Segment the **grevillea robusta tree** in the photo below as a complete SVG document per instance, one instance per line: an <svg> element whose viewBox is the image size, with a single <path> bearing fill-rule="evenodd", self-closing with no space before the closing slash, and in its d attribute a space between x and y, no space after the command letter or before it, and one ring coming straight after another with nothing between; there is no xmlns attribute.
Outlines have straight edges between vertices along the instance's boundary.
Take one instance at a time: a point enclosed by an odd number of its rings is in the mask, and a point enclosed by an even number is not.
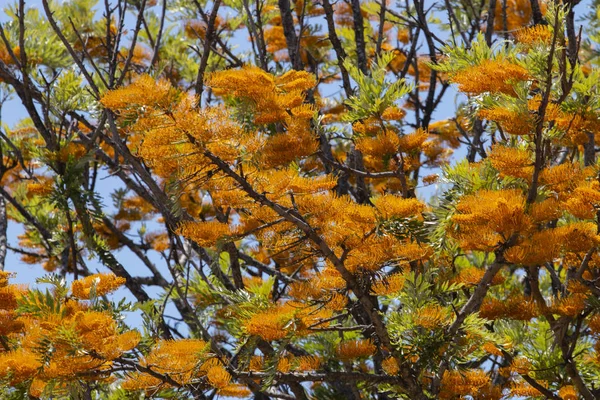
<svg viewBox="0 0 600 400"><path fill-rule="evenodd" d="M508 399L521 397L571 400L600 398L600 178L595 145L600 142L600 104L597 2L573 0L373 0L205 0L21 0L5 7L0 23L0 270L0 397L8 399L250 398L255 399ZM15 272L22 282L28 273L22 262L49 273L28 285L13 283Z"/></svg>

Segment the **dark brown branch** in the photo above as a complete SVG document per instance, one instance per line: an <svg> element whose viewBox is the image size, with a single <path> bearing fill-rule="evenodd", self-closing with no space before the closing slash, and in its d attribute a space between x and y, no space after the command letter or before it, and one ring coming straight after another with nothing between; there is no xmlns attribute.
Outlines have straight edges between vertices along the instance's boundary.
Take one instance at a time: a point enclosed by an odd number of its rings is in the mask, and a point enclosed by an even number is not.
<svg viewBox="0 0 600 400"><path fill-rule="evenodd" d="M555 29L553 35L552 43L548 57L546 72L547 73L543 97L537 112L537 116L538 120L536 125L535 138L535 157L534 170L530 187L526 203L531 204L535 202L537 194L539 176L544 165L543 133L545 115L550 99L552 83L553 82L552 75L553 61L557 46L558 33L559 29ZM556 13L554 24L555 28L559 22L558 18L559 13Z"/></svg>
<svg viewBox="0 0 600 400"><path fill-rule="evenodd" d="M547 24L543 16L538 0L530 0L530 4L531 6L534 25L545 24Z"/></svg>
<svg viewBox="0 0 600 400"><path fill-rule="evenodd" d="M561 397L556 395L550 390L542 385L533 378L529 376L529 375L525 373L521 373L520 376L530 385L539 391L543 395L548 399L557 400L561 400ZM512 363L513 359L512 355L505 351L502 351L504 357L508 363Z"/></svg>
<svg viewBox="0 0 600 400"><path fill-rule="evenodd" d="M215 35L215 24L221 2L221 0L215 0L209 19L206 30L204 42L204 46L202 55L196 80L195 88L196 94L199 98L199 106L201 103L201 99L204 83L204 76Z"/></svg>
<svg viewBox="0 0 600 400"><path fill-rule="evenodd" d="M494 30L495 16L496 6L497 0L490 0L489 3L487 19L487 24L485 33L485 37L487 45L491 47L492 41L492 37Z"/></svg>
<svg viewBox="0 0 600 400"><path fill-rule="evenodd" d="M366 50L366 46L364 34L364 21L361 10L361 0L351 0L352 11L353 15L353 23L357 56L357 65L359 69L362 73L366 75L368 74L367 61Z"/></svg>
<svg viewBox="0 0 600 400"><path fill-rule="evenodd" d="M149 68L152 68L154 64L158 61L158 57L163 33L165 20L166 18L167 0L163 0L162 8L161 13L159 29L156 40L153 47L153 56L150 63Z"/></svg>
<svg viewBox="0 0 600 400"><path fill-rule="evenodd" d="M6 203L4 197L0 195L0 271L3 271L5 267L5 262L8 246L8 239L7 235L8 221L6 209Z"/></svg>
<svg viewBox="0 0 600 400"><path fill-rule="evenodd" d="M290 0L278 0L278 5L280 10L282 25L290 59L293 69L299 70L303 68L302 61L298 52L299 47L298 44L298 37L295 30L294 21L290 4Z"/></svg>
<svg viewBox="0 0 600 400"><path fill-rule="evenodd" d="M384 38L384 31L385 17L387 9L387 5L386 1L382 1L380 4L380 10L378 32L376 50L376 55L379 56L381 55L382 46Z"/></svg>
<svg viewBox="0 0 600 400"><path fill-rule="evenodd" d="M331 4L328 0L324 0L322 2L328 29L328 37L336 54L337 61L342 78L343 87L347 97L352 96L353 92L350 81L348 72L344 65L344 62L346 58L346 54L341 42L337 35L333 16L334 12Z"/></svg>
<svg viewBox="0 0 600 400"><path fill-rule="evenodd" d="M133 32L133 36L127 57L124 66L118 79L117 78L116 87L120 86L123 82L128 71L130 67L138 37L140 31L143 18L143 15L145 11L147 0L141 0L141 4L138 12L138 16L135 27ZM114 54L118 54L118 51Z"/></svg>
<svg viewBox="0 0 600 400"><path fill-rule="evenodd" d="M283 383L298 382L357 382L366 382L374 384L388 383L391 384L397 384L397 377L388 375L383 375L355 372L347 372L329 371L325 373L314 372L300 373L283 373L279 372L275 373L274 379L279 382ZM268 377L270 373L258 372L238 372L236 376L244 377L250 379L263 379Z"/></svg>
<svg viewBox="0 0 600 400"><path fill-rule="evenodd" d="M49 241L52 237L52 234L43 226L39 222L27 209L13 198L4 188L5 187L0 186L0 195L4 197L12 206L16 208L19 213L24 217L27 222L37 229L44 239L47 244L48 248L51 248Z"/></svg>
<svg viewBox="0 0 600 400"><path fill-rule="evenodd" d="M168 283L161 274L156 267L137 245L115 226L109 218L103 217L103 222L119 240L120 243L122 243L139 258L150 271L153 275L152 279L153 279L154 284L164 287L168 286Z"/></svg>

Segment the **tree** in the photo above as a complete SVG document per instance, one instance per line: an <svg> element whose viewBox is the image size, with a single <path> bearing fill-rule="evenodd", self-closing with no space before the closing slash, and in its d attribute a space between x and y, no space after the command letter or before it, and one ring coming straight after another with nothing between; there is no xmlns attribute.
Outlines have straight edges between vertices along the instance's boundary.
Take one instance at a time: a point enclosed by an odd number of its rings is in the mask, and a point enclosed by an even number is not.
<svg viewBox="0 0 600 400"><path fill-rule="evenodd" d="M23 119L0 130L0 386L3 398L127 399L131 398L378 399L504 399L522 397L571 400L600 398L600 178L596 150L600 103L596 12L576 18L577 1L530 0L366 2L357 1L187 0L43 1L38 5L21 0L6 9L0 29L0 110L20 108ZM12 283L11 253L49 272L30 287ZM453 90L461 93L450 118L439 119ZM139 324L126 323L123 316L134 309L142 316ZM434 182L441 185L428 200L423 193Z"/></svg>

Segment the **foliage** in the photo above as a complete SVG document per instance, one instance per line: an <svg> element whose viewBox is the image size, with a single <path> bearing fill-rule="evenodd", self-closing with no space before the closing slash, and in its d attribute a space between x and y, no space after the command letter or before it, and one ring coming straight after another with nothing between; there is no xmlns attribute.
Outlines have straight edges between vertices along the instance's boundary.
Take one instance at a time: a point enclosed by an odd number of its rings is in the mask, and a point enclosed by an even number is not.
<svg viewBox="0 0 600 400"><path fill-rule="evenodd" d="M577 1L532 0L368 2L255 1L45 0L36 8L21 0L7 7L0 28L0 119L19 106L24 119L0 126L0 394L2 398L140 399L145 398L424 399L598 398L600 373L600 170L595 151L600 137L597 1L593 13L578 20ZM15 256L50 273L31 286L14 283ZM455 116L439 119L451 91L457 91Z"/></svg>

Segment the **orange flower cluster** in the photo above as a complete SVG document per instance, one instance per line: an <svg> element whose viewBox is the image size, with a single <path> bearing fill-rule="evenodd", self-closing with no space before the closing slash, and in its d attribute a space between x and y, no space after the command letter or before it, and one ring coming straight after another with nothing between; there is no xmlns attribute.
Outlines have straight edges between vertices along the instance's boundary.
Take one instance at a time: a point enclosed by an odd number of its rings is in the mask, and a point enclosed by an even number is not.
<svg viewBox="0 0 600 400"><path fill-rule="evenodd" d="M531 46L539 44L551 44L553 36L553 32L551 28L547 25L533 25L535 26L527 27L516 30L513 34L516 42L524 45Z"/></svg>
<svg viewBox="0 0 600 400"><path fill-rule="evenodd" d="M464 69L456 73L451 77L451 81L459 85L459 90L465 93L473 95L484 93L502 93L513 96L516 94L513 85L521 81L527 80L529 76L528 71L523 67L504 59L497 60L483 60L481 64Z"/></svg>
<svg viewBox="0 0 600 400"><path fill-rule="evenodd" d="M499 171L501 176L509 176L527 180L531 180L533 172L533 161L531 158L531 154L527 151L528 150L498 145L494 145L488 155L488 157L492 166Z"/></svg>
<svg viewBox="0 0 600 400"><path fill-rule="evenodd" d="M483 370L466 370L464 371L446 371L442 378L442 388L440 391L440 399L451 399L464 396L472 396L476 398L500 398L502 390L491 382L490 378Z"/></svg>
<svg viewBox="0 0 600 400"><path fill-rule="evenodd" d="M165 375L179 384L184 385L205 380L211 386L218 389L224 389L230 385L231 377L219 360L210 355L210 346L207 342L196 339L182 339L177 341L167 340L159 340L152 348L149 354L141 360L140 365L159 374ZM123 387L128 390L144 390L151 393L161 388L171 386L168 382L150 373L141 371L130 374L127 380L123 383Z"/></svg>
<svg viewBox="0 0 600 400"><path fill-rule="evenodd" d="M479 311L479 315L483 318L492 320L505 318L507 319L528 321L538 316L540 312L537 304L532 299L517 293L512 293L507 295L505 300L501 300L493 298L486 297L483 302Z"/></svg>
<svg viewBox="0 0 600 400"><path fill-rule="evenodd" d="M457 148L461 145L458 139L462 137L461 130L465 132L469 131L469 123L467 119L459 116L455 119L440 120L429 124L429 133L432 135L436 135L443 141L453 148Z"/></svg>
<svg viewBox="0 0 600 400"><path fill-rule="evenodd" d="M255 313L249 318L242 322L242 326L245 332L249 335L258 336L267 341L271 341L280 340L291 334L298 336L303 336L313 333L309 328L314 325L320 328L327 327L329 322L321 322L333 316L331 310L291 301L279 306L273 307L267 310Z"/></svg>
<svg viewBox="0 0 600 400"><path fill-rule="evenodd" d="M315 356L295 356L287 353L278 357L277 364L277 371L287 373L291 371L308 372L318 370L323 362L322 358ZM258 356L252 356L249 361L248 370L259 372L268 370L269 362L266 363L264 357Z"/></svg>
<svg viewBox="0 0 600 400"><path fill-rule="evenodd" d="M25 326L23 321L19 320L15 312L17 305L17 301L24 292L25 288L15 285L10 285L9 280L12 276L12 274L4 271L0 271L0 335L10 335L14 333L21 332Z"/></svg>
<svg viewBox="0 0 600 400"><path fill-rule="evenodd" d="M556 129L563 134L554 138L554 141L558 144L571 145L581 145L587 143L589 140L587 133L596 131L600 126L600 121L594 112L587 107L582 107L576 111L563 109L557 104L549 102L545 110L543 122L545 127ZM506 107L497 106L487 110L480 111L480 115L484 117L495 121L501 124L509 133L518 134L523 134L532 133L536 124L540 121L540 117L536 115L540 108L542 101L542 95L537 95L527 100L527 106L519 107L514 105ZM520 118L526 123L526 127L519 128L517 120Z"/></svg>
<svg viewBox="0 0 600 400"><path fill-rule="evenodd" d="M287 43L281 23L281 18L278 16L272 19L271 23L274 24L264 29L264 37L267 52L273 54L274 60L279 62L284 61L289 61L289 57ZM305 64L309 59L309 54L313 54L317 53L322 49L326 49L327 44L323 35L320 35L304 33L299 38L298 52L301 59Z"/></svg>
<svg viewBox="0 0 600 400"><path fill-rule="evenodd" d="M595 224L590 222L575 222L566 225L533 233L520 239L518 244L512 247L505 252L505 259L516 264L531 265L539 264L553 260L558 257L561 253L583 253L600 244L600 235L597 234L597 229Z"/></svg>
<svg viewBox="0 0 600 400"><path fill-rule="evenodd" d="M531 4L528 0L506 0L496 4L494 26L494 30L498 32L502 32L506 29L510 32L526 26L530 24L533 15L532 11ZM539 3L542 14L545 14L547 8L546 1L541 0ZM506 21L506 26L505 28L504 21ZM506 12L506 18L504 15Z"/></svg>
<svg viewBox="0 0 600 400"><path fill-rule="evenodd" d="M402 289L404 285L405 279L404 275L399 273L395 273L383 279L375 281L371 287L371 290L373 294L381 296L385 295L394 294L398 292Z"/></svg>
<svg viewBox="0 0 600 400"><path fill-rule="evenodd" d="M589 319L588 324L589 328L596 334L600 333L600 314L595 314Z"/></svg>
<svg viewBox="0 0 600 400"><path fill-rule="evenodd" d="M494 21L494 30L502 32L505 28L510 32L528 25L531 21L532 14L531 3L527 0L505 0L507 1L497 4L496 5L496 17ZM540 1L541 5L545 11L545 1ZM506 28L504 25L504 20L506 20ZM505 9L506 11L506 18L504 17Z"/></svg>
<svg viewBox="0 0 600 400"><path fill-rule="evenodd" d="M480 110L479 115L483 118L496 122L505 132L514 135L532 135L535 130L535 125L536 121L528 111L521 108L510 108L499 106Z"/></svg>
<svg viewBox="0 0 600 400"><path fill-rule="evenodd" d="M213 247L218 241L226 236L232 234L229 225L215 220L216 221L198 222L186 222L181 225L178 230L177 233L195 242L199 245L205 247Z"/></svg>
<svg viewBox="0 0 600 400"><path fill-rule="evenodd" d="M134 83L123 88L105 93L100 102L106 107L130 115L136 115L140 109L145 106L151 106L157 108L170 108L178 98L177 92L167 81L163 80L155 81L150 75L141 75Z"/></svg>
<svg viewBox="0 0 600 400"><path fill-rule="evenodd" d="M561 387L558 393L560 397L564 400L575 400L579 399L579 395L576 389L573 385L568 385Z"/></svg>
<svg viewBox="0 0 600 400"><path fill-rule="evenodd" d="M450 280L453 283L460 283L466 286L476 286L481 280L485 274L485 270L481 268L472 266L461 269L460 271L455 277ZM503 283L505 279L502 275L498 274L492 279L490 285L493 286L498 285Z"/></svg>
<svg viewBox="0 0 600 400"><path fill-rule="evenodd" d="M384 219L403 218L407 218L420 215L425 209L425 205L417 199L411 198L406 199L399 196L389 195L387 194L373 199L374 206Z"/></svg>
<svg viewBox="0 0 600 400"><path fill-rule="evenodd" d="M583 293L572 293L574 294L557 299L550 309L555 313L561 315L571 317L575 317L581 314L584 310L586 305L586 301L589 296Z"/></svg>
<svg viewBox="0 0 600 400"><path fill-rule="evenodd" d="M512 385L510 389L510 393L512 396L527 397L540 397L544 395L538 390L525 381L518 381Z"/></svg>
<svg viewBox="0 0 600 400"><path fill-rule="evenodd" d="M337 355L341 360L348 361L363 357L367 357L375 353L376 347L371 340L356 339L358 340L350 340L341 342L337 347L336 352Z"/></svg>
<svg viewBox="0 0 600 400"><path fill-rule="evenodd" d="M3 321L0 335L5 335L15 347L10 350L0 354L0 379L8 379L12 385L29 382L29 393L33 396L40 396L48 385L58 388L55 383L67 382L79 379L104 380L109 379L108 369L113 361L136 346L141 338L137 331L122 332L113 316L109 312L90 310L86 304L64 298L57 299L53 306L43 303L48 300L38 292L26 292L23 288L6 283L7 274L0 271L0 321ZM99 291L106 293L119 285L114 286L117 279L105 275L78 283L81 294L86 292L86 284L97 279ZM27 302L35 301L35 306L41 309L37 313L23 313L16 310L18 297Z"/></svg>
<svg viewBox="0 0 600 400"><path fill-rule="evenodd" d="M215 73L208 77L207 83L216 94L224 94L249 101L254 105L255 114L254 120L256 124L265 124L279 122L285 122L290 116L289 112L293 114L305 110L301 107L304 101L304 92L314 87L316 83L313 75L304 71L290 71L279 77L275 77L256 67L248 67L241 70L228 70ZM313 117L313 111L309 117Z"/></svg>
<svg viewBox="0 0 600 400"><path fill-rule="evenodd" d="M449 310L440 306L436 304L430 304L416 311L413 318L414 320L415 326L421 327L427 329L438 329L442 328L450 322L451 318Z"/></svg>
<svg viewBox="0 0 600 400"><path fill-rule="evenodd" d="M93 288L96 297L101 296L113 292L121 286L125 284L126 280L122 277L117 277L116 275L109 273L110 274L98 273L73 282L71 288L73 296L79 299L89 299Z"/></svg>
<svg viewBox="0 0 600 400"><path fill-rule="evenodd" d="M207 26L206 22L197 20L186 20L183 27L186 35L191 38L199 38L204 40L206 35ZM218 14L215 19L214 25L215 29L224 29L227 25L227 21L225 21Z"/></svg>
<svg viewBox="0 0 600 400"><path fill-rule="evenodd" d="M432 136L424 130L420 129L412 133L400 136L393 127L381 125L376 118L371 118L361 122L356 122L353 126L355 132L361 135L355 141L355 147L363 154L365 166L374 171L382 171L400 167L399 160L402 164L402 169L405 173L418 168L422 163L418 155L420 151L428 158L427 163L441 162L446 153L440 147L441 137ZM401 152L403 157L398 158Z"/></svg>
<svg viewBox="0 0 600 400"><path fill-rule="evenodd" d="M389 375L396 375L399 371L400 369L398 361L393 357L388 357L382 361L382 369Z"/></svg>
<svg viewBox="0 0 600 400"><path fill-rule="evenodd" d="M490 251L502 242L507 240L514 234L530 228L530 221L525 212L525 198L521 190L509 189L495 191L489 190L482 190L472 195L464 196L458 204L452 220L457 226L456 230L452 232L452 236L459 240L462 248L472 250Z"/></svg>

